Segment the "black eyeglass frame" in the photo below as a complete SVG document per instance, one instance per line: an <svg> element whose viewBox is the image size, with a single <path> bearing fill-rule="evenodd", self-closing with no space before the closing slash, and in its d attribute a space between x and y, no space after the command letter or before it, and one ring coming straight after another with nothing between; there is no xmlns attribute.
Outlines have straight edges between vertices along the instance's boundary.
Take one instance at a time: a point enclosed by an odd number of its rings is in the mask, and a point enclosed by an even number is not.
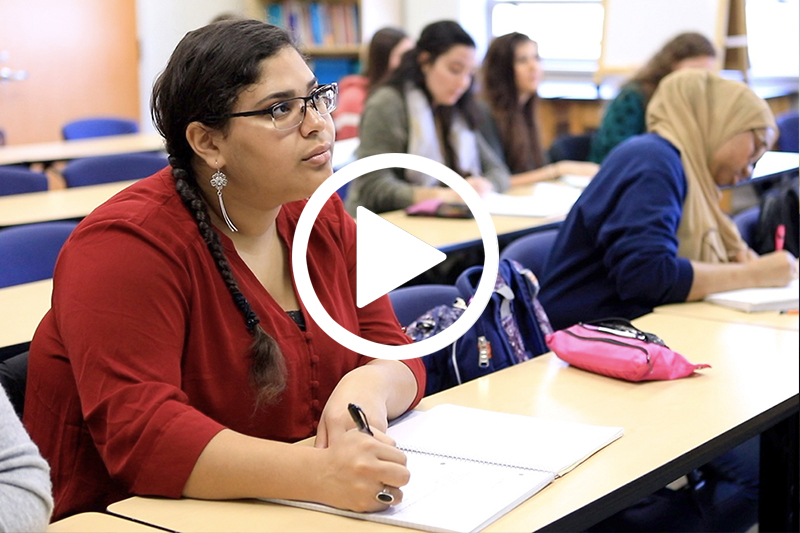
<svg viewBox="0 0 800 533"><path fill-rule="evenodd" d="M305 117L307 108L310 103L316 112L323 116L330 114L335 109L338 104L338 83L334 82L317 87L307 96L302 96L285 99L270 106L264 109L232 113L224 115L220 118L224 119L265 115L270 115L273 123L276 129L283 130L291 129L300 125ZM303 105L302 118L300 122L287 128L279 128L275 122L274 109L293 100L303 100ZM334 90L334 104L331 109L323 113L319 111L314 100L319 94L330 89Z"/></svg>

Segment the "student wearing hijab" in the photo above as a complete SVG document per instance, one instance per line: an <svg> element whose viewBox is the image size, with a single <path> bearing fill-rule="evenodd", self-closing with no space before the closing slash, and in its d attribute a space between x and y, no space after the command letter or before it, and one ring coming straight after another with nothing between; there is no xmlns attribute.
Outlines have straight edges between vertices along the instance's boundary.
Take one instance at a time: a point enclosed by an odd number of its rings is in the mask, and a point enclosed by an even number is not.
<svg viewBox="0 0 800 533"><path fill-rule="evenodd" d="M674 73L663 80L648 107L648 133L632 138L613 150L599 172L571 210L558 235L547 264L539 297L556 329L582 321L613 316L636 318L663 304L701 299L711 293L747 287L784 286L797 275L797 263L787 251L758 256L743 241L734 223L719 207L719 187L732 186L749 178L754 165L772 143L776 134L775 121L766 103L744 84L722 79L718 75L699 69L689 69Z"/></svg>
<svg viewBox="0 0 800 533"><path fill-rule="evenodd" d="M457 172L480 193L507 189L509 172L501 157L492 150L477 130L478 114L471 90L477 66L475 42L459 24L453 21L438 21L424 28L415 47L404 55L400 66L393 72L384 85L373 92L367 100L360 125L360 144L356 154L360 158L385 153L408 153L423 156L442 163ZM436 198L451 202L462 202L458 194L446 187L441 187L435 178L411 170L388 169L368 174L351 183L346 198L347 209L353 215L359 204L377 213L404 208L421 201Z"/></svg>
<svg viewBox="0 0 800 533"><path fill-rule="evenodd" d="M683 69L664 78L647 108L648 133L627 140L612 151L563 224L548 259L539 297L555 328L563 328L577 322L608 317L635 318L662 304L698 300L710 293L748 287L784 286L799 274L797 260L784 250L759 257L747 247L731 220L719 207L719 187L732 186L749 178L754 165L776 138L776 124L767 104L748 87L701 69ZM597 531L744 531L756 521L758 505L758 439L752 439L698 469L703 481L692 485L693 494L702 494L693 501L679 499L684 493L659 492L593 528Z"/></svg>

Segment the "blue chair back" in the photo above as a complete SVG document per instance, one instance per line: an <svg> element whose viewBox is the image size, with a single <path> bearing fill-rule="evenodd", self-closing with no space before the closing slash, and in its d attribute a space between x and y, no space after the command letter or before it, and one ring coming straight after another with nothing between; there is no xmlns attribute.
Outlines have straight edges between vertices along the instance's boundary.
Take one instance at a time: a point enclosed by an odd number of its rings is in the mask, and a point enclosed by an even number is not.
<svg viewBox="0 0 800 533"><path fill-rule="evenodd" d="M167 155L159 152L119 154L92 157L74 160L69 162L62 171L67 187L74 187L144 178L153 174L168 165Z"/></svg>
<svg viewBox="0 0 800 533"><path fill-rule="evenodd" d="M0 230L0 288L51 278L58 255L63 245L77 224L77 222L61 221L57 222L48 222L11 227Z"/></svg>
<svg viewBox="0 0 800 533"><path fill-rule="evenodd" d="M459 295L458 289L453 285L427 284L429 285L417 285L395 289L388 294L400 325L406 326L430 309L438 305L445 305L452 304Z"/></svg>
<svg viewBox="0 0 800 533"><path fill-rule="evenodd" d="M553 141L548 151L548 155L551 162L555 162L563 160L582 161L588 161L590 150L592 134L585 134L575 135L567 134L559 137Z"/></svg>
<svg viewBox="0 0 800 533"><path fill-rule="evenodd" d="M0 166L0 196L26 193L31 192L44 191L48 189L48 181L44 174L33 172L23 167L13 166L4 167Z"/></svg>
<svg viewBox="0 0 800 533"><path fill-rule="evenodd" d="M65 140L71 140L116 135L138 133L139 129L137 122L129 119L108 117L97 117L72 121L63 126L62 131L62 135Z"/></svg>
<svg viewBox="0 0 800 533"><path fill-rule="evenodd" d="M738 213L732 217L744 241L752 248L754 248L754 243L755 233L760 214L760 206L758 205L746 209Z"/></svg>
<svg viewBox="0 0 800 533"><path fill-rule="evenodd" d="M504 258L515 260L525 267L531 270L537 277L541 279L546 262L558 234L558 228L554 228L535 232L531 234L515 240L505 247L500 255L501 259Z"/></svg>
<svg viewBox="0 0 800 533"><path fill-rule="evenodd" d="M795 109L783 113L776 118L779 131L779 137L777 143L776 149L785 152L799 152L800 123L799 112Z"/></svg>

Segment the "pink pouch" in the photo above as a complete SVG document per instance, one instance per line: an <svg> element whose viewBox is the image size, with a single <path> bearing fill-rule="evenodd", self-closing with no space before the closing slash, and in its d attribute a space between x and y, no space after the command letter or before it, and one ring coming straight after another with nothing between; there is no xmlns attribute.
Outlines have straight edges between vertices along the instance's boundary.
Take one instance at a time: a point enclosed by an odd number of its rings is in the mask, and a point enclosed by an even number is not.
<svg viewBox="0 0 800 533"><path fill-rule="evenodd" d="M685 377L702 368L710 368L709 364L692 364L680 354L668 348L658 336L639 330L625 319L613 318L577 324L546 336L547 345L558 357L572 365L592 372L629 381L668 380Z"/></svg>

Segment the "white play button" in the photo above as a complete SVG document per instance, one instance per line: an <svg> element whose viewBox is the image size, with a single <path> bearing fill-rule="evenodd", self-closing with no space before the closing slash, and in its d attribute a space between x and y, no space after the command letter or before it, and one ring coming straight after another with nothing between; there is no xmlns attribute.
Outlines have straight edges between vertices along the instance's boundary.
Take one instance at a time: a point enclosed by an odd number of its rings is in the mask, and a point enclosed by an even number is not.
<svg viewBox="0 0 800 533"><path fill-rule="evenodd" d="M356 269L357 291L357 306L361 308L413 278L445 260L447 255L401 229L361 206L357 209L357 259Z"/></svg>

